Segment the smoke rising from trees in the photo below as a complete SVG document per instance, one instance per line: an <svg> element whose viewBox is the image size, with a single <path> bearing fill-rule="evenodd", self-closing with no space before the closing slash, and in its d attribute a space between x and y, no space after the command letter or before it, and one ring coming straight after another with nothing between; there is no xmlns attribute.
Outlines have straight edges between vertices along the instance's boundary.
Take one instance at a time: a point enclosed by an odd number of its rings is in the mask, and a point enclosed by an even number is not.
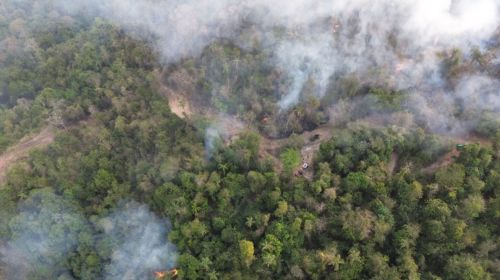
<svg viewBox="0 0 500 280"><path fill-rule="evenodd" d="M96 246L103 257L109 258L109 262L102 277L106 279L139 279L147 275L152 275L153 270L164 270L174 267L176 260L176 251L174 246L167 241L167 234L170 228L168 221L157 218L147 207L136 202L123 203L108 216L98 220L95 227L84 216L74 202L49 190L43 189L32 192L28 198L20 204L17 216L10 222L9 227L13 234L12 239L5 242L6 245L0 248L1 261L5 263L6 273L10 279L29 279L31 275L37 275L38 279L62 279L57 277L62 275L68 279L72 279L71 274L67 269L71 264L72 256L79 254L87 246Z"/></svg>
<svg viewBox="0 0 500 280"><path fill-rule="evenodd" d="M88 224L71 201L67 201L50 191L39 190L33 192L25 201L20 204L17 216L11 220L9 227L13 234L13 238L0 248L1 261L6 264L6 273L9 279L28 279L35 273L40 274L47 279L55 279L56 275L66 274L66 260L69 253L74 250L78 242L79 235L90 233Z"/></svg>
<svg viewBox="0 0 500 280"><path fill-rule="evenodd" d="M106 218L102 219L100 223L103 226L105 234L104 240L109 239L114 241L118 240L119 247L112 252L111 259L111 263L107 266L105 279L139 279L151 274L151 271L171 269L175 264L177 256L174 245L166 241L167 234L170 226L166 221L162 221L149 211L147 207L134 202L131 202L126 204Z"/></svg>
<svg viewBox="0 0 500 280"><path fill-rule="evenodd" d="M335 86L336 78L352 74L358 76L364 83L378 84L382 82L396 90L407 90L412 92L412 111L425 110L419 114L423 122L432 128L447 128L443 131L467 131L467 124L458 122L450 112L457 101L470 99L489 100L488 104L475 102L471 105L474 109L500 111L498 104L498 90L494 93L480 91L492 83L492 78L486 75L479 79L460 77L458 93L443 76L442 54L456 47L466 52L462 56L468 56L471 47L484 48L499 26L499 2L494 0L450 0L400 1L384 0L328 1L324 0L312 1L210 1L206 0L176 1L117 1L59 2L61 8L76 13L95 13L112 21L135 34L145 31L153 37L153 42L166 63L175 62L182 58L197 55L210 43L223 38L232 40L244 48L251 48L258 44L272 59L272 63L289 76L290 83L288 92L284 94L278 104L281 109L286 109L300 102L302 89L307 81L314 80L316 96L322 97L330 86ZM241 35L245 26L252 26L251 31ZM474 92L464 92L463 88L474 89ZM443 123L435 125L435 117ZM470 103L463 102L466 111ZM435 99L436 94L445 95Z"/></svg>

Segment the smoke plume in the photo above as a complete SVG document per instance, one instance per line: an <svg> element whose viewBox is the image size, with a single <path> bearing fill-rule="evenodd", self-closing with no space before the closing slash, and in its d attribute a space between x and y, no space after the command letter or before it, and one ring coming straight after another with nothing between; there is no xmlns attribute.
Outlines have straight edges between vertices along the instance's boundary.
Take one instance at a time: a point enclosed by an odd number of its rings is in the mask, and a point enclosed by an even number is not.
<svg viewBox="0 0 500 280"><path fill-rule="evenodd" d="M229 115L224 114L220 114L211 120L211 124L205 129L205 147L206 159L210 159L212 156L215 149L218 143L227 142L233 139L231 138L237 135L245 129L244 123Z"/></svg>
<svg viewBox="0 0 500 280"><path fill-rule="evenodd" d="M9 226L13 236L0 250L1 261L5 264L7 279L30 279L37 275L37 279L56 279L60 275L69 275L67 259L70 252L74 250L78 242L78 236L89 232L88 224L71 201L66 200L50 191L33 191L30 196L20 205L18 214L10 221Z"/></svg>
<svg viewBox="0 0 500 280"><path fill-rule="evenodd" d="M77 253L80 247L94 246L104 259L109 259L109 263L105 268L104 275L97 276L104 279L139 279L150 278L155 270L164 270L172 268L176 261L176 249L167 239L167 235L170 228L168 221L157 218L147 207L136 202L124 203L107 216L99 220L95 226L84 216L74 201L54 193L49 189L33 191L27 199L20 204L17 215L10 220L9 227L12 234L10 240L3 240L3 245L0 249L0 257L7 279L73 279L72 272L71 256Z"/></svg>
<svg viewBox="0 0 500 280"><path fill-rule="evenodd" d="M112 239L120 245L113 252L111 258L111 262L106 268L106 275L105 279L113 280L137 279L147 278L153 271L170 269L175 266L176 258L175 246L165 240L169 229L169 224L164 221L162 221L149 211L147 207L134 202L129 202L113 213L108 217L101 220L100 224L104 229L105 235L104 240Z"/></svg>

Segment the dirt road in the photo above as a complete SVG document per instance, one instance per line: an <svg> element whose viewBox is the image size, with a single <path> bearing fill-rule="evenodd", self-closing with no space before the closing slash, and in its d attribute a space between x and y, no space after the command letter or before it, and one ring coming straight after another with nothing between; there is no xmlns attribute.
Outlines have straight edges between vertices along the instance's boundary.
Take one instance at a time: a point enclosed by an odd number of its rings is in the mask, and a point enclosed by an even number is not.
<svg viewBox="0 0 500 280"><path fill-rule="evenodd" d="M47 146L54 141L54 134L51 128L47 127L34 136L27 136L23 138L16 144L8 149L0 155L0 183L3 183L8 170L10 166L14 163L28 156L29 152L34 149L39 148L43 148Z"/></svg>
<svg viewBox="0 0 500 280"><path fill-rule="evenodd" d="M448 136L444 135L446 136L441 136L443 140L448 141L454 145L459 144L478 144L484 147L491 147L492 145L491 140L474 135L458 136ZM421 170L424 173L432 173L436 172L440 168L449 165L453 163L456 157L460 156L460 151L453 147L452 150L444 155L435 162Z"/></svg>

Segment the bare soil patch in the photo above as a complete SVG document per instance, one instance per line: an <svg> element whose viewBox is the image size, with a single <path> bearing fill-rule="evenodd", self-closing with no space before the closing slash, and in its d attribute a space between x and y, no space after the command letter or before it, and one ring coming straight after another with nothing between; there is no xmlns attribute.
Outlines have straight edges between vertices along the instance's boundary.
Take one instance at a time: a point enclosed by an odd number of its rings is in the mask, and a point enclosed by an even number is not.
<svg viewBox="0 0 500 280"><path fill-rule="evenodd" d="M188 99L186 90L190 90L188 85L192 82L188 80L189 76L187 75L175 75L174 78L180 83L176 90L166 86L162 81L163 73L156 71L156 86L159 92L166 97L171 111L179 117L184 119L192 116L193 112L191 105Z"/></svg>

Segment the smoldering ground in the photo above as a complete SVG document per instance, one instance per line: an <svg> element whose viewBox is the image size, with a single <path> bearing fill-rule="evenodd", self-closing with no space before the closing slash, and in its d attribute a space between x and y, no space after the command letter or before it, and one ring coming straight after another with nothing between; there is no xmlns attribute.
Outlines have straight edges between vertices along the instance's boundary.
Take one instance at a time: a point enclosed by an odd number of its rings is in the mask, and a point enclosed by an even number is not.
<svg viewBox="0 0 500 280"><path fill-rule="evenodd" d="M83 271L89 268L81 267L71 261L73 256L85 251L85 248L97 248L98 255L107 261L104 272L97 277L104 279L149 279L154 270L164 270L174 267L176 260L176 251L174 246L167 241L167 235L170 227L168 221L158 218L144 205L131 201L122 203L107 216L92 222L85 218L74 202L47 189L33 191L26 200L20 203L18 213L9 221L9 228L11 232L11 239L1 241L3 245L0 249L2 268L7 279L28 279L35 275L40 279L73 279L71 270L76 269Z"/></svg>

